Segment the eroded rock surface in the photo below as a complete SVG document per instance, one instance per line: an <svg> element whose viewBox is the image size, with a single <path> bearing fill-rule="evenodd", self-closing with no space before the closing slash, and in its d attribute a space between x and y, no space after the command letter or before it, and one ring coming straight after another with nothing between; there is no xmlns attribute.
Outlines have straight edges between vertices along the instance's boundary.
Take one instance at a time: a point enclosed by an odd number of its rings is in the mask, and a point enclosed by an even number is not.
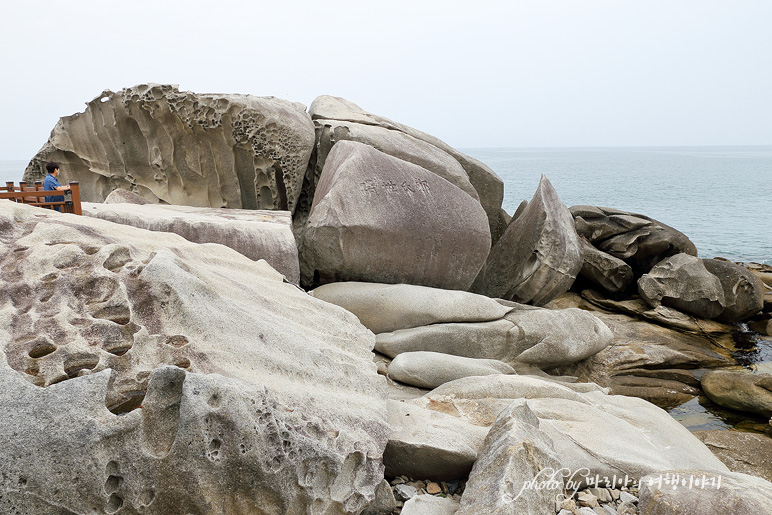
<svg viewBox="0 0 772 515"><path fill-rule="evenodd" d="M772 480L772 464L769 459L772 454L772 437L763 434L740 431L716 430L709 430L705 431L692 431L694 435L702 441L731 471L754 475L762 478L768 481Z"/></svg>
<svg viewBox="0 0 772 515"><path fill-rule="evenodd" d="M582 246L569 211L563 204L546 176L542 176L537 191L519 216L512 221L492 248L485 264L472 287L472 291L493 297L538 305L543 305L568 290L573 283L583 264Z"/></svg>
<svg viewBox="0 0 772 515"><path fill-rule="evenodd" d="M468 358L435 352L407 352L397 355L388 367L388 375L391 379L422 388L431 389L450 381L464 377L495 374L514 374L515 370L510 366L500 361L492 359L480 359Z"/></svg>
<svg viewBox="0 0 772 515"><path fill-rule="evenodd" d="M253 260L263 259L286 277L289 282L298 284L300 277L297 246L291 227L291 215L288 211L245 210L150 204L145 206L121 203L102 204L96 203L83 203L83 215L154 231L175 233L195 243L219 243L231 248Z"/></svg>
<svg viewBox="0 0 772 515"><path fill-rule="evenodd" d="M702 261L707 270L718 278L723 290L725 301L725 307L718 318L726 322L737 322L742 321L760 312L764 306L764 283L749 270L744 267L728 261L713 259L703 259Z"/></svg>
<svg viewBox="0 0 772 515"><path fill-rule="evenodd" d="M479 203L469 195L447 181L419 166L385 154L367 145L351 141L343 141L336 144L327 158L300 244L301 277L304 285L313 286L340 281L361 281L391 283L404 283L463 290L470 286L485 260L491 241L486 215Z"/></svg>
<svg viewBox="0 0 772 515"><path fill-rule="evenodd" d="M701 385L707 396L719 405L735 410L760 414L766 417L772 417L772 374L753 374L742 371L724 370L714 370L704 374L701 379Z"/></svg>
<svg viewBox="0 0 772 515"><path fill-rule="evenodd" d="M24 508L41 513L141 512L164 513L358 513L372 500L383 477L381 458L388 436L385 384L372 363L373 336L350 313L306 295L262 261L255 262L224 246L191 243L178 236L5 202L0 207L0 418L13 422L0 425L1 512Z"/></svg>
<svg viewBox="0 0 772 515"><path fill-rule="evenodd" d="M582 238L582 244L584 260L580 273L583 277L600 286L605 290L612 293L624 292L633 283L634 277L632 268L620 259L599 250L589 243L586 239Z"/></svg>
<svg viewBox="0 0 772 515"><path fill-rule="evenodd" d="M179 91L174 85L142 84L115 92L107 90L88 103L85 112L61 118L52 131L48 141L29 164L24 177L29 181L45 176L44 164L51 159L61 164L61 182L76 180L80 182L83 201L101 202L115 189L131 190L154 202L159 200L178 205L256 209L276 209L294 211L315 140L313 124L303 105L271 97L231 94L200 94Z"/></svg>

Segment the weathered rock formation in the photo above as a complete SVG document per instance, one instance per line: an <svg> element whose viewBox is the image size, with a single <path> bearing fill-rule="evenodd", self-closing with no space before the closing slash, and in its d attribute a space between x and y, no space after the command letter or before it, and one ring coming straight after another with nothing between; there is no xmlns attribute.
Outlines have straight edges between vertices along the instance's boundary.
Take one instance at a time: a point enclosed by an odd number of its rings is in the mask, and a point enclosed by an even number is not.
<svg viewBox="0 0 772 515"><path fill-rule="evenodd" d="M772 481L772 463L769 458L772 454L772 438L764 434L754 433L743 431L719 430L707 430L705 431L693 431L692 434L701 440L731 471L754 475L762 478L768 481Z"/></svg>
<svg viewBox="0 0 772 515"><path fill-rule="evenodd" d="M436 352L422 351L399 353L388 366L388 375L391 379L417 387L432 389L447 382L465 377L495 374L514 374L515 370L507 364L497 360L468 358Z"/></svg>
<svg viewBox="0 0 772 515"><path fill-rule="evenodd" d="M231 248L253 260L263 259L286 277L289 282L298 284L300 275L297 246L291 227L291 217L288 211L245 210L149 204L145 205L118 203L83 203L83 215L154 231L175 233L192 242L201 243L218 243Z"/></svg>
<svg viewBox="0 0 772 515"><path fill-rule="evenodd" d="M324 95L315 99L308 109L316 128L316 147L306 176L303 198L298 216L302 221L310 210L315 191L330 151L337 142L347 140L355 141L369 145L387 154L418 165L444 178L480 201L487 215L493 240L497 239L504 228L502 204L503 198L503 182L488 166L460 152L433 136L366 111L357 105L342 98Z"/></svg>
<svg viewBox="0 0 772 515"><path fill-rule="evenodd" d="M742 321L760 312L764 306L764 283L746 268L731 262L717 259L702 259L703 264L708 271L719 279L723 290L725 301L725 308L717 318L723 321L730 322L737 322Z"/></svg>
<svg viewBox="0 0 772 515"><path fill-rule="evenodd" d="M647 271L655 264L664 258L679 253L686 253L697 257L697 249L685 235L673 228L646 216L605 207L585 206L571 206L570 211L574 219L577 232L588 240L597 248L628 263L637 275Z"/></svg>
<svg viewBox="0 0 772 515"><path fill-rule="evenodd" d="M701 379L701 385L707 396L717 404L735 410L760 414L765 417L772 417L772 374L752 374L741 371L725 370L714 370L704 374Z"/></svg>
<svg viewBox="0 0 772 515"><path fill-rule="evenodd" d="M66 215L3 201L0 205L0 413L0 463L2 469L0 511L44 513L141 512L164 513L359 513L373 498L383 476L381 457L388 438L385 384L372 363L373 336L348 312L313 298L283 281L282 276L262 261L255 262L224 246L191 243L176 235L153 232L86 217Z"/></svg>
<svg viewBox="0 0 772 515"><path fill-rule="evenodd" d="M580 275L601 287L605 290L612 293L617 293L625 291L633 283L634 277L632 268L620 259L599 250L589 243L585 238L581 238L584 260L582 267L580 271Z"/></svg>
<svg viewBox="0 0 772 515"><path fill-rule="evenodd" d="M638 280L638 291L642 298L653 307L663 304L702 318L712 319L723 313L726 303L722 285L718 278L707 270L702 260L684 253L680 253L664 259L658 263L647 273Z"/></svg>
<svg viewBox="0 0 772 515"><path fill-rule="evenodd" d="M88 103L85 112L59 119L47 142L30 163L25 174L26 181L40 179L45 173L43 166L48 159L61 163L61 181L80 181L83 201L100 202L114 189L131 190L150 200L190 206L256 209L276 209L294 211L315 140L313 124L303 105L271 97L182 92L172 85L144 84L114 92L107 90Z"/></svg>
<svg viewBox="0 0 772 515"><path fill-rule="evenodd" d="M472 291L493 297L538 305L543 305L568 290L573 283L583 264L582 246L570 214L559 198L546 176L542 176L539 186L534 196L519 216L513 219L501 237L493 246L482 270L472 286Z"/></svg>
<svg viewBox="0 0 772 515"><path fill-rule="evenodd" d="M419 166L385 154L367 145L350 141L338 142L328 155L300 245L301 276L304 285L316 285L339 281L361 281L416 284L451 289L468 289L480 269L490 248L490 234L485 213L476 200L449 182Z"/></svg>

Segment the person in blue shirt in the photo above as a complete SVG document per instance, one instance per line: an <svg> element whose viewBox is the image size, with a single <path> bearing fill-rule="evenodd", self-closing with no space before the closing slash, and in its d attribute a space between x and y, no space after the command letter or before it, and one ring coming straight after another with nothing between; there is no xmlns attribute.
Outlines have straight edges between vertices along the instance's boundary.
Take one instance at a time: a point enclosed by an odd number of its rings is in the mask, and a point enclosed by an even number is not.
<svg viewBox="0 0 772 515"><path fill-rule="evenodd" d="M52 162L48 162L46 165L46 169L48 173L44 181L44 191L61 191L70 190L70 185L61 186L56 178L60 172L58 163ZM45 196L45 202L52 202L65 201L64 196L60 195L56 195L54 196ZM61 212L61 207L57 206L55 209Z"/></svg>

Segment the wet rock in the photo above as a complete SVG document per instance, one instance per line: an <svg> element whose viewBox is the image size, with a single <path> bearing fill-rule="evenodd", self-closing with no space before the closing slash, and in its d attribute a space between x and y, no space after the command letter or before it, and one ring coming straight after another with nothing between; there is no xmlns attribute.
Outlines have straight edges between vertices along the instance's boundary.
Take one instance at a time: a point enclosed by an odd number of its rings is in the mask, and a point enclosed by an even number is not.
<svg viewBox="0 0 772 515"><path fill-rule="evenodd" d="M664 259L658 263L647 273L638 280L638 290L642 298L653 307L663 304L702 318L715 318L723 312L726 303L722 285L718 278L707 270L701 259L682 253Z"/></svg>
<svg viewBox="0 0 772 515"><path fill-rule="evenodd" d="M464 377L494 374L515 374L514 368L498 360L467 358L434 352L406 352L396 356L389 367L389 377L394 380L423 388L431 389L450 381Z"/></svg>
<svg viewBox="0 0 772 515"><path fill-rule="evenodd" d="M742 431L708 430L710 431L693 431L694 436L700 439L731 471L744 473L760 477L768 481L772 480L772 466L768 457L772 455L772 438L766 435Z"/></svg>
<svg viewBox="0 0 772 515"><path fill-rule="evenodd" d="M489 256L472 287L472 291L489 296L542 306L569 289L583 265L582 247L570 214L559 198L546 176L542 176L536 193L520 215L511 222L501 237L491 249Z"/></svg>
<svg viewBox="0 0 772 515"><path fill-rule="evenodd" d="M666 257L681 253L697 256L697 249L685 235L673 228L644 215L626 212L610 208L590 206L573 206L569 209L574 219L577 233L586 238L598 249L622 260L631 265L637 274L644 273Z"/></svg>
<svg viewBox="0 0 772 515"><path fill-rule="evenodd" d="M764 304L764 284L750 271L746 268L728 261L713 259L702 259L703 263L708 271L719 278L724 293L725 307L718 318L723 321L731 323L742 321L760 312Z"/></svg>
<svg viewBox="0 0 772 515"><path fill-rule="evenodd" d="M291 229L291 214L285 211L249 210L206 208L152 204L148 205L83 203L83 215L153 231L175 233L190 241L198 243L218 243L231 248L253 260L263 259L286 277L289 282L295 284L299 282L300 274L296 241Z"/></svg>
<svg viewBox="0 0 772 515"><path fill-rule="evenodd" d="M175 85L144 84L114 92L107 90L88 103L85 112L60 119L47 142L32 160L25 173L25 179L29 181L40 179L45 175L44 164L51 159L61 164L62 182L76 180L80 182L82 200L101 203L114 189L130 190L153 202L163 201L170 204L206 207L294 210L315 140L313 124L303 105L271 97L230 94L200 94L179 91Z"/></svg>
<svg viewBox="0 0 772 515"><path fill-rule="evenodd" d="M549 513L553 511L556 497L563 493L563 479L559 474L553 479L553 473L561 468L559 457L554 450L551 440L539 429L540 421L530 410L524 400L518 400L500 413L486 437L478 458L470 474L458 514L464 515L500 513L505 514L536 513ZM528 487L534 481L548 481L546 488Z"/></svg>
<svg viewBox="0 0 772 515"><path fill-rule="evenodd" d="M716 370L705 373L701 379L701 385L706 395L714 402L724 407L741 411L761 414L766 417L772 416L772 374L753 374L740 371Z"/></svg>
<svg viewBox="0 0 772 515"><path fill-rule="evenodd" d="M0 511L75 512L233 513L241 510L291 514L316 509L331 513L357 513L372 501L383 477L382 456L388 437L385 384L372 363L373 336L349 312L304 294L264 262L255 262L224 246L194 244L174 234L153 232L92 218L63 215L9 202L0 204L0 221L10 221L21 230L4 234L0 258L0 410L0 458L5 474L0 480Z"/></svg>
<svg viewBox="0 0 772 515"><path fill-rule="evenodd" d="M367 145L344 140L335 145L326 160L299 248L302 283L315 286L338 281L358 281L413 284L465 291L471 284L484 262L490 246L491 238L485 213L478 202L458 188L421 167L383 153Z"/></svg>
<svg viewBox="0 0 772 515"><path fill-rule="evenodd" d="M632 268L622 260L597 249L590 243L585 238L581 238L584 260L580 273L584 277L609 292L614 293L625 291L632 283L634 279Z"/></svg>
<svg viewBox="0 0 772 515"><path fill-rule="evenodd" d="M772 502L772 483L757 477L735 472L719 472L707 470L674 470L664 474L654 474L641 478L639 510L640 515L683 515L712 515L717 513L748 514L759 514L768 513Z"/></svg>

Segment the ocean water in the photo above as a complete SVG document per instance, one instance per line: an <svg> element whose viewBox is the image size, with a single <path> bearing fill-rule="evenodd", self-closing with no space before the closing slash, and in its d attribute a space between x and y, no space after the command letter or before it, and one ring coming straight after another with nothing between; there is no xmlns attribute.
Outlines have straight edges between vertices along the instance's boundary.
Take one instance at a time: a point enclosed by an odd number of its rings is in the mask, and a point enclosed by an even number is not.
<svg viewBox="0 0 772 515"><path fill-rule="evenodd" d="M683 232L696 244L701 258L721 256L736 261L751 261L772 264L772 146L743 146L715 147L640 147L562 148L482 148L461 150L487 164L503 179L505 190L503 207L511 215L522 200L530 200L536 190L541 174L547 175L566 206L583 204L610 207L647 215ZM7 180L19 181L28 161L0 161L0 185Z"/></svg>
<svg viewBox="0 0 772 515"><path fill-rule="evenodd" d="M772 264L772 146L708 147L511 148L461 149L466 153L487 164L503 179L505 188L503 207L511 215L522 200L531 200L542 174L547 176L566 205L592 205L610 207L646 215L673 227L687 235L696 244L700 257L709 258L719 256L738 261Z"/></svg>

